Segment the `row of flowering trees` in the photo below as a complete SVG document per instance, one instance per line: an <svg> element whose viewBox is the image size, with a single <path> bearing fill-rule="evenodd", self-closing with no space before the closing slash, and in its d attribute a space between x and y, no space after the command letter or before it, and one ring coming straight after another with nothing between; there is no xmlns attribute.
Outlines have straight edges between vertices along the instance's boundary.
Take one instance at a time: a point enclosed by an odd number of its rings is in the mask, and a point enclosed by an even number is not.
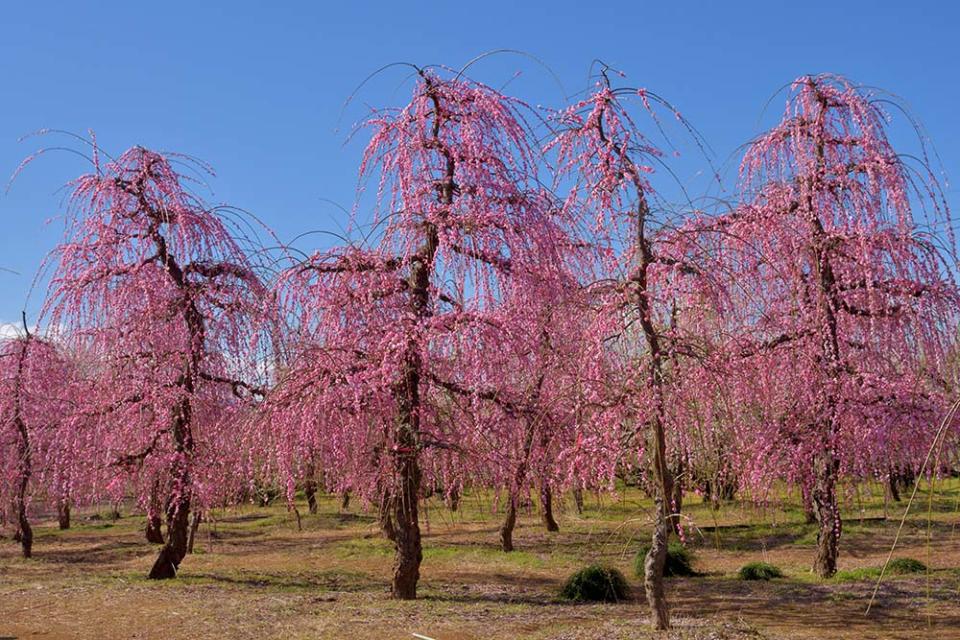
<svg viewBox="0 0 960 640"><path fill-rule="evenodd" d="M953 391L958 301L953 258L921 224L949 220L946 205L927 166L895 154L885 135L885 117L871 95L838 77L804 77L793 84L783 121L747 147L734 206L715 214L669 210L654 188L655 168L668 161L643 130L661 131L666 117L692 132L670 105L645 90L615 88L603 71L592 93L545 118L518 100L458 75L417 68L413 97L402 109L376 112L364 125L371 133L359 173L375 190L375 242L320 251L272 275L251 251L230 210L212 207L190 193L190 179L176 170L190 159L135 148L106 161L94 145L93 171L72 183L66 238L52 255L53 273L41 321L48 334L7 340L0 350L0 499L29 557L32 542L28 507L34 497L62 507L133 495L148 516L148 536L163 544L149 577L173 578L188 551L190 532L206 509L249 499L254 484L280 484L291 502L300 487L311 501L317 485L360 497L397 549L392 589L396 598L415 599L422 555L419 504L438 491L454 506L465 487L495 489L501 514L500 545L510 552L518 510L532 492L538 494L548 529L554 493L609 488L624 469L638 469L655 502L644 581L655 628L670 626L663 579L667 540L679 528L684 491L747 488L756 496L778 479L799 485L820 528L814 570L823 577L835 573L841 530L836 486L842 477L875 478L919 466Z"/></svg>

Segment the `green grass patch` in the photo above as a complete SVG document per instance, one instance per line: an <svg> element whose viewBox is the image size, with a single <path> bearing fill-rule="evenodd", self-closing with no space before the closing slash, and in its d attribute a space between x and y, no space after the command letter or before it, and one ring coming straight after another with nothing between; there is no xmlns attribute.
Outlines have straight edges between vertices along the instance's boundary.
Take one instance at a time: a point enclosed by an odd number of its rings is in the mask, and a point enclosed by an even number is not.
<svg viewBox="0 0 960 640"><path fill-rule="evenodd" d="M337 556L342 558L359 557L385 557L393 555L394 552L393 543L386 539L381 537L372 537L368 538L354 538L338 542L334 547L334 552Z"/></svg>
<svg viewBox="0 0 960 640"><path fill-rule="evenodd" d="M861 567L861 568L839 571L833 576L833 580L839 582L848 582L868 580L874 580L880 576L881 570L879 567Z"/></svg>
<svg viewBox="0 0 960 640"><path fill-rule="evenodd" d="M906 575L925 572L927 569L926 565L919 561L912 558L904 557L891 560L884 575ZM857 569L838 571L833 578L835 581L844 582L870 580L875 580L881 576L882 567L862 567Z"/></svg>
<svg viewBox="0 0 960 640"><path fill-rule="evenodd" d="M923 563L915 559L907 557L895 558L888 564L887 571L896 574L901 574L922 573L927 571L927 566Z"/></svg>

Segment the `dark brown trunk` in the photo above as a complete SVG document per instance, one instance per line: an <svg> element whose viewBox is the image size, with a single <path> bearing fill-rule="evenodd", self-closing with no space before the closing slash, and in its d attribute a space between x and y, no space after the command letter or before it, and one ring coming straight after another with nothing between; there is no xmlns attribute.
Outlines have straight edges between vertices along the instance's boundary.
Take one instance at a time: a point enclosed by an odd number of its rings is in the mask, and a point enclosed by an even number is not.
<svg viewBox="0 0 960 640"><path fill-rule="evenodd" d="M22 501L18 506L18 527L19 541L21 545L21 551L24 558L32 558L33 531L26 514L25 506Z"/></svg>
<svg viewBox="0 0 960 640"><path fill-rule="evenodd" d="M736 498L738 484L736 478L732 477L728 474L724 474L718 481L718 488L715 492L721 500L731 501Z"/></svg>
<svg viewBox="0 0 960 640"><path fill-rule="evenodd" d="M307 479L304 485L304 491L308 506L308 512L315 515L318 511L318 505L316 496L317 490L317 485L316 481L312 479Z"/></svg>
<svg viewBox="0 0 960 640"><path fill-rule="evenodd" d="M341 504L340 506L341 510L346 511L349 507L351 496L350 491L344 491L341 495Z"/></svg>
<svg viewBox="0 0 960 640"><path fill-rule="evenodd" d="M194 550L194 545L195 537L202 520L202 513L198 511L193 513L191 520L189 534L187 544L187 554L192 554Z"/></svg>
<svg viewBox="0 0 960 640"><path fill-rule="evenodd" d="M190 524L191 496L189 488L191 484L189 460L193 450L193 443L191 429L192 409L189 394L180 400L174 412L172 431L175 446L179 455L174 461L171 471L174 486L180 488L168 499L167 512L167 538L148 576L149 579L170 579L176 577L180 565L187 552ZM193 393L192 378L188 376L184 387L187 393Z"/></svg>
<svg viewBox="0 0 960 640"><path fill-rule="evenodd" d="M146 540L151 543L158 544L162 544L165 542L162 531L162 522L160 514L157 512L152 512L147 514L146 525L145 530Z"/></svg>
<svg viewBox="0 0 960 640"><path fill-rule="evenodd" d="M715 493L713 490L714 480L701 480L698 481L698 488L701 494L703 504L710 503L715 510L718 506L715 497Z"/></svg>
<svg viewBox="0 0 960 640"><path fill-rule="evenodd" d="M891 468L888 475L888 485L891 498L896 502L900 502L901 500L898 484L899 484L899 479L896 472Z"/></svg>
<svg viewBox="0 0 960 640"><path fill-rule="evenodd" d="M176 577L180 565L187 552L190 524L190 498L186 495L181 495L172 500L167 522L168 539L162 548L148 576L149 579L170 579Z"/></svg>
<svg viewBox="0 0 960 640"><path fill-rule="evenodd" d="M26 337L19 343L21 348L18 357L18 362L13 394L13 423L17 429L18 478L14 500L14 509L17 522L17 531L14 538L19 540L23 558L30 558L32 554L33 532L27 516L27 491L32 471L32 462L29 432L23 414L22 401L23 377L31 338L31 334L27 330ZM24 311L24 326L26 330L26 316Z"/></svg>
<svg viewBox="0 0 960 640"><path fill-rule="evenodd" d="M817 522L816 510L813 499L813 491L802 485L801 488L801 495L803 511L806 524L813 524Z"/></svg>
<svg viewBox="0 0 960 640"><path fill-rule="evenodd" d="M504 552L510 552L514 550L513 541L513 532L515 528L517 516L517 501L515 497L511 496L508 501L507 513L500 527L499 532L501 547Z"/></svg>
<svg viewBox="0 0 960 640"><path fill-rule="evenodd" d="M577 513L582 515L584 508L584 501L583 488L578 487L573 490L573 496L576 508Z"/></svg>
<svg viewBox="0 0 960 640"><path fill-rule="evenodd" d="M552 491L550 485L545 482L541 485L540 493L541 503L541 516L542 522L548 532L559 532L559 527L553 515L553 508Z"/></svg>
<svg viewBox="0 0 960 640"><path fill-rule="evenodd" d="M68 499L64 499L58 502L58 525L60 530L67 530L70 528L71 520L70 504Z"/></svg>
<svg viewBox="0 0 960 640"><path fill-rule="evenodd" d="M447 494L445 501L448 508L451 512L456 512L459 507L461 492L459 487L456 487Z"/></svg>
<svg viewBox="0 0 960 640"><path fill-rule="evenodd" d="M381 530L386 538L391 541L396 542L396 532L394 527L392 514L393 506L390 494L387 492L381 496L380 503L378 507L378 519Z"/></svg>
<svg viewBox="0 0 960 640"><path fill-rule="evenodd" d="M422 544L418 517L420 477L420 469L415 455L399 456L398 462L400 466L400 494L394 502L395 534L394 540L396 552L392 593L394 598L407 600L416 598L416 591L419 578L419 567L422 561Z"/></svg>
<svg viewBox="0 0 960 640"><path fill-rule="evenodd" d="M679 472L673 475L674 480L671 495L670 511L672 515L670 520L671 526L671 532L679 537L681 533L681 518L683 498L683 491L682 472L678 471Z"/></svg>
<svg viewBox="0 0 960 640"><path fill-rule="evenodd" d="M816 479L812 495L818 524L817 551L813 567L814 572L821 578L830 578L837 572L838 546L842 528L836 494L836 481L839 463L829 451L823 451L815 462Z"/></svg>

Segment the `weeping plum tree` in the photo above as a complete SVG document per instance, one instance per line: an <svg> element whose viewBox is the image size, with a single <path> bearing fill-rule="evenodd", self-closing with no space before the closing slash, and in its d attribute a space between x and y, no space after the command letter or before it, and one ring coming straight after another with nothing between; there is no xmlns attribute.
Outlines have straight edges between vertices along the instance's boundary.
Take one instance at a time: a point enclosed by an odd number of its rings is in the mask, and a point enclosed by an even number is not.
<svg viewBox="0 0 960 640"><path fill-rule="evenodd" d="M417 70L417 82L411 102L399 110L378 112L366 123L373 133L364 155L361 175L377 178L379 207L373 224L383 226L379 245L372 249L348 247L317 255L286 273L280 284L281 315L311 328L305 346L267 401L282 449L304 441L319 452L323 467L378 506L384 531L394 542L396 553L392 591L395 598L414 599L422 556L418 502L427 487L454 488L441 474L451 457L470 465L471 457L460 455L458 423L444 418L453 397L468 404L497 397L502 380L485 376L473 340L489 342L498 331L497 312L502 286L513 274L550 268L547 249L554 239L544 221L545 196L535 182L537 154L519 102L460 76L447 79L432 71ZM296 457L280 450L278 464ZM285 464L294 478L294 462Z"/></svg>
<svg viewBox="0 0 960 640"><path fill-rule="evenodd" d="M823 578L836 573L841 524L837 496L838 477L870 468L884 470L894 451L920 456L933 437L934 417L944 405L943 391L930 383L943 368L956 325L957 293L949 265L954 264L921 229L918 209L933 222L949 220L946 204L927 165L898 155L887 140L883 99L836 76L802 77L793 83L782 122L749 145L740 170L744 205L711 223L721 240L726 272L731 274L729 298L740 325L733 333L742 339L729 350L739 372L738 405L763 408L769 418L755 422L744 440L756 446L746 458L785 462L805 471L798 479L811 497L819 529L814 571Z"/></svg>
<svg viewBox="0 0 960 640"><path fill-rule="evenodd" d="M603 330L629 338L629 327L637 326L637 342L624 350L634 362L626 378L636 415L639 440L649 439L656 509L652 541L645 565L645 586L655 629L666 629L670 624L663 584L668 539L676 517L671 504L675 480L668 465L667 434L669 427L666 406L671 384L668 372L669 359L678 351L678 334L670 329L671 308L699 289L686 282L702 272L688 262L686 236L672 234L664 218L656 216L652 207L661 204L648 178L664 154L637 128L627 105L630 97L640 100L644 110L656 120L654 102L668 109L686 127L677 111L646 90L612 88L605 69L594 93L557 115L557 135L547 146L558 155L558 186L569 176L575 181L564 204L570 218L589 219L591 215L600 246L607 246L603 267L611 276L596 290L608 320Z"/></svg>
<svg viewBox="0 0 960 640"><path fill-rule="evenodd" d="M59 458L59 446L70 437L61 437L66 418L73 410L71 392L75 387L67 359L50 343L27 332L23 336L4 340L0 345L0 480L0 503L10 510L24 558L31 557L34 536L28 517L28 507L32 494L60 496L54 481L57 477L55 465Z"/></svg>
<svg viewBox="0 0 960 640"><path fill-rule="evenodd" d="M90 389L80 401L78 412L95 422L100 437L95 446L109 457L106 467L108 487L121 497L129 485L150 514L160 505L166 514L167 538L148 577L158 579L174 577L187 550L190 512L231 491L231 477L239 482L233 453L238 439L234 424L241 405L259 390L240 377L256 359L247 349L263 287L223 218L184 189L184 178L174 170L173 161L188 161L135 147L104 164L94 146L93 171L73 182L67 213L66 237L51 257L56 261L43 319L62 332L62 339L90 359Z"/></svg>
<svg viewBox="0 0 960 640"><path fill-rule="evenodd" d="M466 408L458 418L463 424L482 423L482 427L465 433L462 446L487 463L469 469L477 474L468 479L482 486L493 486L505 494L505 513L499 532L502 550L513 551L513 534L522 501L533 491L540 493L545 526L557 528L549 508L551 493L591 474L593 467L609 460L610 455L585 461L572 453L577 443L579 421L589 413L588 404L611 384L606 352L589 336L593 311L572 274L561 275L559 270L533 278L514 277L500 307L498 320L507 330L492 336L495 340L486 343L481 335L470 347L479 353L467 359L481 363L486 379L501 379L500 392ZM579 463L576 472L570 467Z"/></svg>

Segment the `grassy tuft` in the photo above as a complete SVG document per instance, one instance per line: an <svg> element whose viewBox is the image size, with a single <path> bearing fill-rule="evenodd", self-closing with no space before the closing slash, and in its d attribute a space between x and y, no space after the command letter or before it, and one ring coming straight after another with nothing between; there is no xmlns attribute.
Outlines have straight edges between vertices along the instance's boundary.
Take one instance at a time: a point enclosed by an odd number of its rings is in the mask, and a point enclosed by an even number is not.
<svg viewBox="0 0 960 640"><path fill-rule="evenodd" d="M561 598L575 602L616 602L626 599L629 595L629 587L625 578L621 572L615 568L598 565L589 565L570 576L561 590Z"/></svg>
<svg viewBox="0 0 960 640"><path fill-rule="evenodd" d="M678 541L671 541L668 545L667 558L664 570L664 576L668 577L679 576L694 576L697 574L692 567L692 563L694 556L693 552ZM643 578L645 572L644 567L645 559L650 549L650 544L644 544L638 551L634 560L634 569L637 576Z"/></svg>
<svg viewBox="0 0 960 640"><path fill-rule="evenodd" d="M891 573L899 574L922 573L928 569L925 564L915 559L907 557L900 557L892 560L889 564L887 570Z"/></svg>
<svg viewBox="0 0 960 640"><path fill-rule="evenodd" d="M783 577L783 573L777 566L764 562L752 562L745 565L739 570L738 575L741 580L762 580L767 581L775 578L779 578Z"/></svg>

